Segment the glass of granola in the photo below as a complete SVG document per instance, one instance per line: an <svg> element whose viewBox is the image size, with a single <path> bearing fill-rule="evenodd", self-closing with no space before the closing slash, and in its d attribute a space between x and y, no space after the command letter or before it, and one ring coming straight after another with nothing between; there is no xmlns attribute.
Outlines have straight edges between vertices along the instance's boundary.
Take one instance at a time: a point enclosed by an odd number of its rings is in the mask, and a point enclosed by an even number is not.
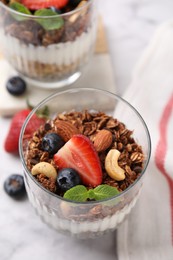
<svg viewBox="0 0 173 260"><path fill-rule="evenodd" d="M56 93L48 97L42 102L31 112L24 125L21 131L20 140L20 155L24 170L25 184L29 199L36 211L43 221L56 230L80 238L85 238L96 237L116 229L129 213L136 203L139 197L150 156L151 148L150 136L146 124L138 112L129 103L118 96L109 92L103 90L88 88L82 88L80 89L72 89ZM30 125L36 119L35 114L39 114L46 107L49 111L49 116L40 126L36 132L32 133L29 131Z"/></svg>
<svg viewBox="0 0 173 260"><path fill-rule="evenodd" d="M77 80L86 64L88 63L93 53L95 43L97 19L95 4L95 0L44 0L40 1L28 0L0 0L0 37L1 41L0 45L6 59L19 74L24 77L26 81L35 86L43 88L58 88L72 83Z"/></svg>

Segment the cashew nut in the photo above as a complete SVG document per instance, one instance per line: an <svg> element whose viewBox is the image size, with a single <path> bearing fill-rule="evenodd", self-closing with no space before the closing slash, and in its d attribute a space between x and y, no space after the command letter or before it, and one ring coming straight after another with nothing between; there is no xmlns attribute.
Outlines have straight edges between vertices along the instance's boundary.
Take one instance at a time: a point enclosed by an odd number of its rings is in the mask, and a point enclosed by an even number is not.
<svg viewBox="0 0 173 260"><path fill-rule="evenodd" d="M105 168L109 176L113 179L117 181L120 181L125 179L125 172L118 164L118 159L120 155L120 153L119 151L115 149L111 149L108 153L105 159Z"/></svg>
<svg viewBox="0 0 173 260"><path fill-rule="evenodd" d="M47 177L50 178L52 178L56 179L57 175L57 171L56 170L50 163L45 162L41 162L37 164L32 168L31 173L33 174L31 175L43 174Z"/></svg>

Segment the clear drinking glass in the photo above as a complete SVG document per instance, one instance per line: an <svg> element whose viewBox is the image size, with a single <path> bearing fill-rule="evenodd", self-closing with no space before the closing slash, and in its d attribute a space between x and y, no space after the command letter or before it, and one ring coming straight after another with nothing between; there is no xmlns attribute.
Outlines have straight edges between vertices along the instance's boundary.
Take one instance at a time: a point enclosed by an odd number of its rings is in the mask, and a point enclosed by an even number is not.
<svg viewBox="0 0 173 260"><path fill-rule="evenodd" d="M26 188L29 199L36 211L43 221L56 230L66 234L80 238L87 238L99 236L115 229L124 220L136 203L139 197L150 156L151 146L150 136L146 125L140 114L136 111L134 107L120 97L116 95L102 90L89 88L82 88L80 89L72 89L56 93L43 100L30 114L23 126L20 137L20 155L24 170ZM124 191L114 197L100 201L91 201L83 203L73 202L65 199L48 191L39 184L27 168L25 160L25 154L27 150L27 142L24 142L25 129L32 118L37 111L47 105L50 110L50 117L54 119L57 113L68 112L72 110L78 111L82 111L86 109L90 111L102 111L118 119L125 124L128 129L134 130L133 136L136 141L142 146L145 158L143 171L138 179Z"/></svg>
<svg viewBox="0 0 173 260"><path fill-rule="evenodd" d="M94 0L82 1L84 4L72 11L65 13L52 16L39 16L20 13L8 7L0 1L0 44L3 54L6 59L19 74L24 77L26 81L35 86L43 88L58 88L72 83L77 80L85 66L89 61L93 53L96 36L97 16Z"/></svg>

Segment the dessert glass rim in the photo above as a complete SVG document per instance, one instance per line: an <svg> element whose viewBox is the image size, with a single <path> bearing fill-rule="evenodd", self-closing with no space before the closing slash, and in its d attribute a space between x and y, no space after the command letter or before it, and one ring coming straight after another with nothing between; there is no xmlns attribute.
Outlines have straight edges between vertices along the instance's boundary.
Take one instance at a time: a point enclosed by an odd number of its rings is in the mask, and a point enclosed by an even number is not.
<svg viewBox="0 0 173 260"><path fill-rule="evenodd" d="M104 202L111 201L110 202L116 198L120 198L125 194L129 192L139 181L143 176L148 166L151 154L151 139L149 131L147 126L143 118L137 110L136 108L123 98L118 95L106 90L101 89L97 88L98 89L92 88L70 88L72 89L61 90L63 91L58 91L50 95L37 104L32 110L26 118L21 130L19 138L19 150L20 158L22 162L24 169L37 186L49 194L49 195L66 202L74 204L86 205L92 204L96 204ZM123 191L116 195L110 198L108 198L97 201L78 202L67 199L64 198L48 190L41 185L34 177L30 172L27 167L25 161L23 151L23 135L26 127L29 121L37 110L53 98L59 95L67 93L73 93L78 92L81 91L96 91L107 95L108 96L112 97L122 102L126 105L131 108L138 117L144 127L145 132L146 132L148 148L148 153L144 162L145 162L144 166L140 175L130 186Z"/></svg>
<svg viewBox="0 0 173 260"><path fill-rule="evenodd" d="M53 19L59 17L63 17L72 15L83 9L87 6L91 5L95 0L87 0L85 4L78 8L75 8L75 9L65 13L61 14L59 14L51 16L41 16L26 14L19 12L9 7L0 1L0 7L2 7L8 11L16 15L17 15L28 18L32 18L33 20L38 19Z"/></svg>

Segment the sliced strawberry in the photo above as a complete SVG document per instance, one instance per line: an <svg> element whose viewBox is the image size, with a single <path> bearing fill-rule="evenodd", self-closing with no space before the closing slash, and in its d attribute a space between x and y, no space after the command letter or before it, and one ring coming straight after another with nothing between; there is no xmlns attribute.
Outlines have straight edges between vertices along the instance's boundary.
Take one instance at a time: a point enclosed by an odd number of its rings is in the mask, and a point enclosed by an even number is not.
<svg viewBox="0 0 173 260"><path fill-rule="evenodd" d="M20 132L23 124L26 118L29 114L31 111L30 109L26 109L24 110L19 111L21 112L16 113L12 119L10 126L9 131L5 140L4 147L5 151L11 153L18 153L18 145ZM37 117L37 115L33 115L32 119L31 119L26 128L25 133L27 136L31 136L32 134L39 126L45 122L45 119Z"/></svg>
<svg viewBox="0 0 173 260"><path fill-rule="evenodd" d="M74 135L54 156L54 160L55 164L60 168L58 169L67 168L72 168L76 170L79 174L83 183L83 184L94 187L101 184L102 182L102 172L99 158L97 153L91 141L86 136L82 135Z"/></svg>
<svg viewBox="0 0 173 260"><path fill-rule="evenodd" d="M21 3L26 7L31 10L39 10L39 9L52 7L52 6L59 9L64 7L68 2L70 0L36 0L38 1L34 0L22 0Z"/></svg>

